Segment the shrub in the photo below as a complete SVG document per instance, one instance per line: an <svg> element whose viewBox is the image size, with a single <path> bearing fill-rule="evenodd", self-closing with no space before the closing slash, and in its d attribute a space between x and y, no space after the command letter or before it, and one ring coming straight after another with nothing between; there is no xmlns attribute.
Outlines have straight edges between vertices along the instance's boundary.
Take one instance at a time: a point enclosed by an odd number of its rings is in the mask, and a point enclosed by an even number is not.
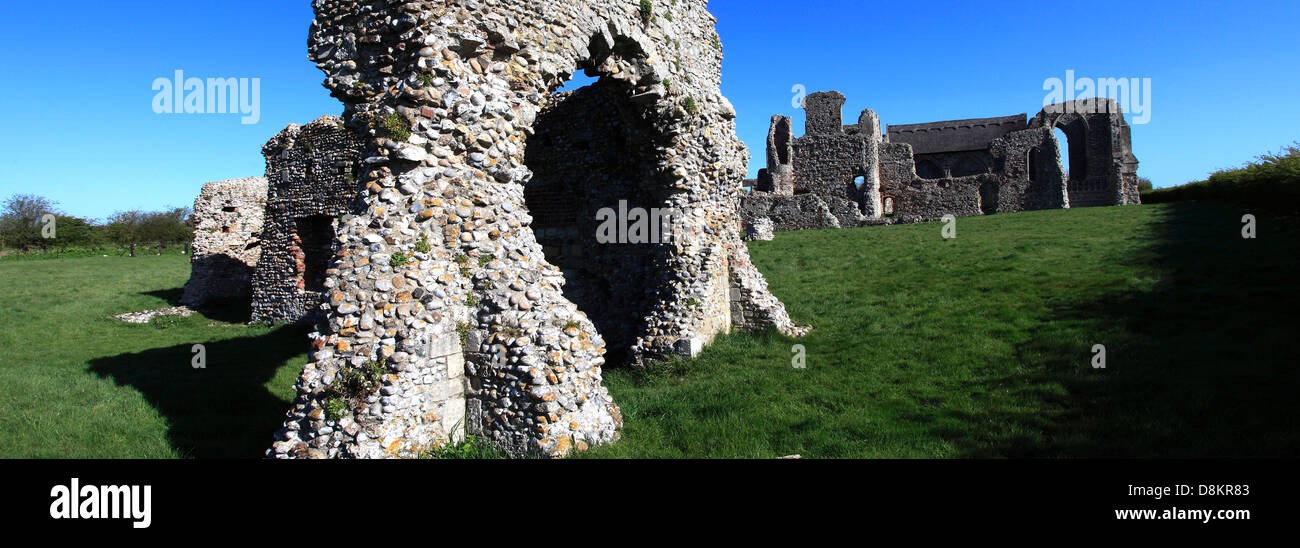
<svg viewBox="0 0 1300 548"><path fill-rule="evenodd" d="M1300 141L1274 154L1266 154L1240 168L1215 172L1206 180L1168 188L1156 189L1142 194L1143 203L1163 203L1189 201L1211 201L1240 204L1269 209L1300 209Z"/></svg>

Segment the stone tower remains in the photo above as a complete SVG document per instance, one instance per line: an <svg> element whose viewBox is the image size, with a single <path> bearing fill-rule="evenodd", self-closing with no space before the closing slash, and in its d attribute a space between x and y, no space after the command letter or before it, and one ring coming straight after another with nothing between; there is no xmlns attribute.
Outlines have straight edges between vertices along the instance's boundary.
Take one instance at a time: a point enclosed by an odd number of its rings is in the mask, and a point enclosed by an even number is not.
<svg viewBox="0 0 1300 548"><path fill-rule="evenodd" d="M279 457L406 457L473 432L512 455L558 456L616 439L623 418L602 382L602 369L615 354L633 363L675 355L692 356L721 332L772 327L791 335L802 335L751 262L740 236L739 199L749 153L735 135L735 111L719 90L722 50L705 0L654 1L649 13L627 0L402 1L382 0L316 0L309 56L327 76L325 86L346 105L342 124L363 138L356 204L334 229L337 247L321 284L328 303L291 410L268 455ZM554 92L579 69L600 80L588 89L557 97ZM613 241L591 218L614 214L620 226ZM671 212L671 223L644 231L650 210Z"/></svg>

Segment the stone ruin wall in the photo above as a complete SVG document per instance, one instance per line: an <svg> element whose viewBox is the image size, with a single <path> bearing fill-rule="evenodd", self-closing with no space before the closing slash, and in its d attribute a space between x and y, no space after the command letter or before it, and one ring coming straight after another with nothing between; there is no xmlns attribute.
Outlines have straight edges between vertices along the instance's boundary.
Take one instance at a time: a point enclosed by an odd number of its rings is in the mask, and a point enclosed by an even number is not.
<svg viewBox="0 0 1300 548"><path fill-rule="evenodd" d="M840 227L936 220L944 215L964 216L1042 209L1139 203L1136 172L1138 163L1131 151L1129 128L1114 100L1085 100L1050 106L1030 121L1025 115L889 127L883 135L877 115L865 109L856 125L842 125L840 112L846 99L837 92L821 92L806 96L807 125L804 137L793 137L789 117L773 116L768 142L768 164L755 182L755 192L743 197L741 210L747 223L768 216L779 230L832 227L805 195L815 195L837 219ZM1068 135L1072 164L1067 181L1053 129L1059 127ZM810 213L802 221L789 218L799 209Z"/></svg>
<svg viewBox="0 0 1300 548"><path fill-rule="evenodd" d="M320 316L320 306L326 299L329 263L339 247L336 233L340 216L351 213L356 197L363 139L335 116L325 116L303 126L291 125L272 138L263 148L268 186L265 207L265 225L260 236L262 259L252 277L251 317L255 321L272 323L314 321Z"/></svg>
<svg viewBox="0 0 1300 548"><path fill-rule="evenodd" d="M408 457L472 431L510 454L558 456L617 439L622 415L601 383L608 345L593 318L630 312L594 309L590 316L566 296L570 283L576 299L607 293L641 316L634 334L610 331L633 361L697 353L712 337L729 329L774 327L790 335L802 335L748 259L737 210L748 153L735 135L735 111L719 91L721 48L704 0L655 1L653 15L645 16L629 1L371 1L318 0L309 42L310 56L327 75L326 85L345 105L346 124L366 132L358 204L336 229L340 245L325 283L330 303L283 428L267 454L278 457ZM671 243L586 250L626 256L618 271L574 276L572 281L550 261L538 239L583 248L581 229L533 226L556 221L531 211L526 189L536 177L543 191L548 177L582 168L582 159L542 165L529 162L527 142L540 130L561 134L574 128L545 121L554 90L580 68L601 77L590 104L609 100L618 111L618 132L646 144L637 167L580 181L587 188L607 184L600 199L662 204L678 212ZM602 280L641 285L633 296L589 284ZM542 157L563 159L562 137ZM593 206L594 196L574 204L579 211Z"/></svg>
<svg viewBox="0 0 1300 548"><path fill-rule="evenodd" d="M190 279L185 285L181 301L187 307L200 307L214 302L248 299L250 292L250 281L261 256L259 237L262 231L267 189L267 180L259 177L228 180L204 184L194 204L193 214L194 236Z"/></svg>

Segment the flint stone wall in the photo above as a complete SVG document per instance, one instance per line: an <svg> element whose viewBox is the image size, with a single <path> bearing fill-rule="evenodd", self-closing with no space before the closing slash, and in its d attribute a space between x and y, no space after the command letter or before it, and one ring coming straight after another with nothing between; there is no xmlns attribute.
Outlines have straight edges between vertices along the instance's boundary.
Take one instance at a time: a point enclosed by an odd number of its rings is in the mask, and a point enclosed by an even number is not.
<svg viewBox="0 0 1300 548"><path fill-rule="evenodd" d="M735 135L735 111L719 91L722 49L703 0L654 3L655 14L643 16L634 2L577 0L428 2L318 0L309 42L310 56L327 75L326 85L346 106L344 117L351 127L368 128L358 207L338 228L340 245L326 283L331 292L327 317L314 337L314 351L297 384L298 394L268 455L279 457L409 457L473 431L512 455L558 456L617 439L622 415L601 382L607 346L594 321L566 296L566 274L549 261L534 229L537 218L524 190L535 176L544 187L547 168L528 164L527 146L555 91L576 69L600 76L607 89L621 95L618 108L645 122L646 154L654 160L628 177L614 177L606 198L649 199L678 211L673 240L648 249L654 272L640 296L625 296L643 316L628 354L633 362L671 355L693 355L718 334L734 328L774 328L792 335L802 335L749 260L736 207L749 154ZM555 225L560 240L580 241L583 231ZM561 174L581 164L553 166ZM639 266L623 274L640 280Z"/></svg>
<svg viewBox="0 0 1300 548"><path fill-rule="evenodd" d="M254 321L271 323L313 321L321 317L321 305L325 302L329 264L340 246L336 236L339 217L351 213L357 194L357 182L363 145L361 136L344 126L343 120L336 116L324 116L303 126L291 125L271 139L263 148L267 169L268 189L265 208L265 225L260 236L262 256L252 280L251 316Z"/></svg>
<svg viewBox="0 0 1300 548"><path fill-rule="evenodd" d="M1049 106L1031 120L1024 115L893 126L883 135L875 113L865 109L857 125L842 125L840 112L845 100L838 92L811 93L805 100L808 121L805 136L796 138L790 133L788 117L774 116L770 127L768 164L755 183L756 192L742 200L762 204L766 195L777 201L789 199L772 173L791 173L793 194L810 193L820 197L843 227L937 220L945 215L980 215L1038 209L1113 205L1139 203L1137 184L1137 159L1132 155L1129 128L1114 100L1084 100ZM1062 128L1069 140L1071 167L1063 167L1052 128ZM748 221L762 214L763 206L741 205ZM819 226L815 218L806 222L776 223L779 230L786 226ZM780 143L791 142L789 158Z"/></svg>
<svg viewBox="0 0 1300 548"><path fill-rule="evenodd" d="M263 228L264 209L267 196L267 180L260 177L211 182L204 185L194 204L193 214L194 236L190 278L185 285L181 303L190 307L199 307L214 302L247 299L250 295L250 281L261 256L260 234Z"/></svg>
<svg viewBox="0 0 1300 548"><path fill-rule="evenodd" d="M821 198L816 194L803 194L795 196L779 196L766 193L756 192L742 198L740 205L741 215L749 224L761 219L767 219L775 229L784 231L829 228L841 228L839 220Z"/></svg>

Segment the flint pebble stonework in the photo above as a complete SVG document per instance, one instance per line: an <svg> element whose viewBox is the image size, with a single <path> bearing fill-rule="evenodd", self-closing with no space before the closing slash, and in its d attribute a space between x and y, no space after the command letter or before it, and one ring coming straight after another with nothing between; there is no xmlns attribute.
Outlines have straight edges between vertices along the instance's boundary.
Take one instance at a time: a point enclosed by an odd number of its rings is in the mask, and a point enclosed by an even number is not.
<svg viewBox="0 0 1300 548"><path fill-rule="evenodd" d="M336 234L340 218L351 213L357 196L357 175L361 169L362 136L345 126L341 117L325 116L305 125L290 125L263 146L268 184L264 228L260 240L262 259L253 275L251 312L253 321L272 323L319 320L324 315L321 306L326 299L329 264L340 246Z"/></svg>
<svg viewBox="0 0 1300 548"><path fill-rule="evenodd" d="M206 183L194 203L192 222L194 230L193 252L191 258L191 277L185 286L181 302L186 306L197 307L216 302L245 299L249 297L251 278L261 256L259 241L263 226L265 204L267 195L267 180L257 177Z"/></svg>
<svg viewBox="0 0 1300 548"><path fill-rule="evenodd" d="M601 383L609 346L631 365L672 356L694 356L720 332L771 327L792 336L802 335L749 260L737 207L749 153L735 135L735 110L719 91L722 48L704 0L655 1L649 14L629 0L463 1L317 0L309 41L310 57L327 76L325 86L345 104L342 122L364 140L357 178L358 200L333 230L337 246L325 277L326 308L291 409L268 454L278 458L410 457L473 432L510 455L560 456L618 439L622 413ZM674 211L669 240L599 244L587 218L593 209L627 207ZM559 97L554 92L579 69L600 79L590 89Z"/></svg>

